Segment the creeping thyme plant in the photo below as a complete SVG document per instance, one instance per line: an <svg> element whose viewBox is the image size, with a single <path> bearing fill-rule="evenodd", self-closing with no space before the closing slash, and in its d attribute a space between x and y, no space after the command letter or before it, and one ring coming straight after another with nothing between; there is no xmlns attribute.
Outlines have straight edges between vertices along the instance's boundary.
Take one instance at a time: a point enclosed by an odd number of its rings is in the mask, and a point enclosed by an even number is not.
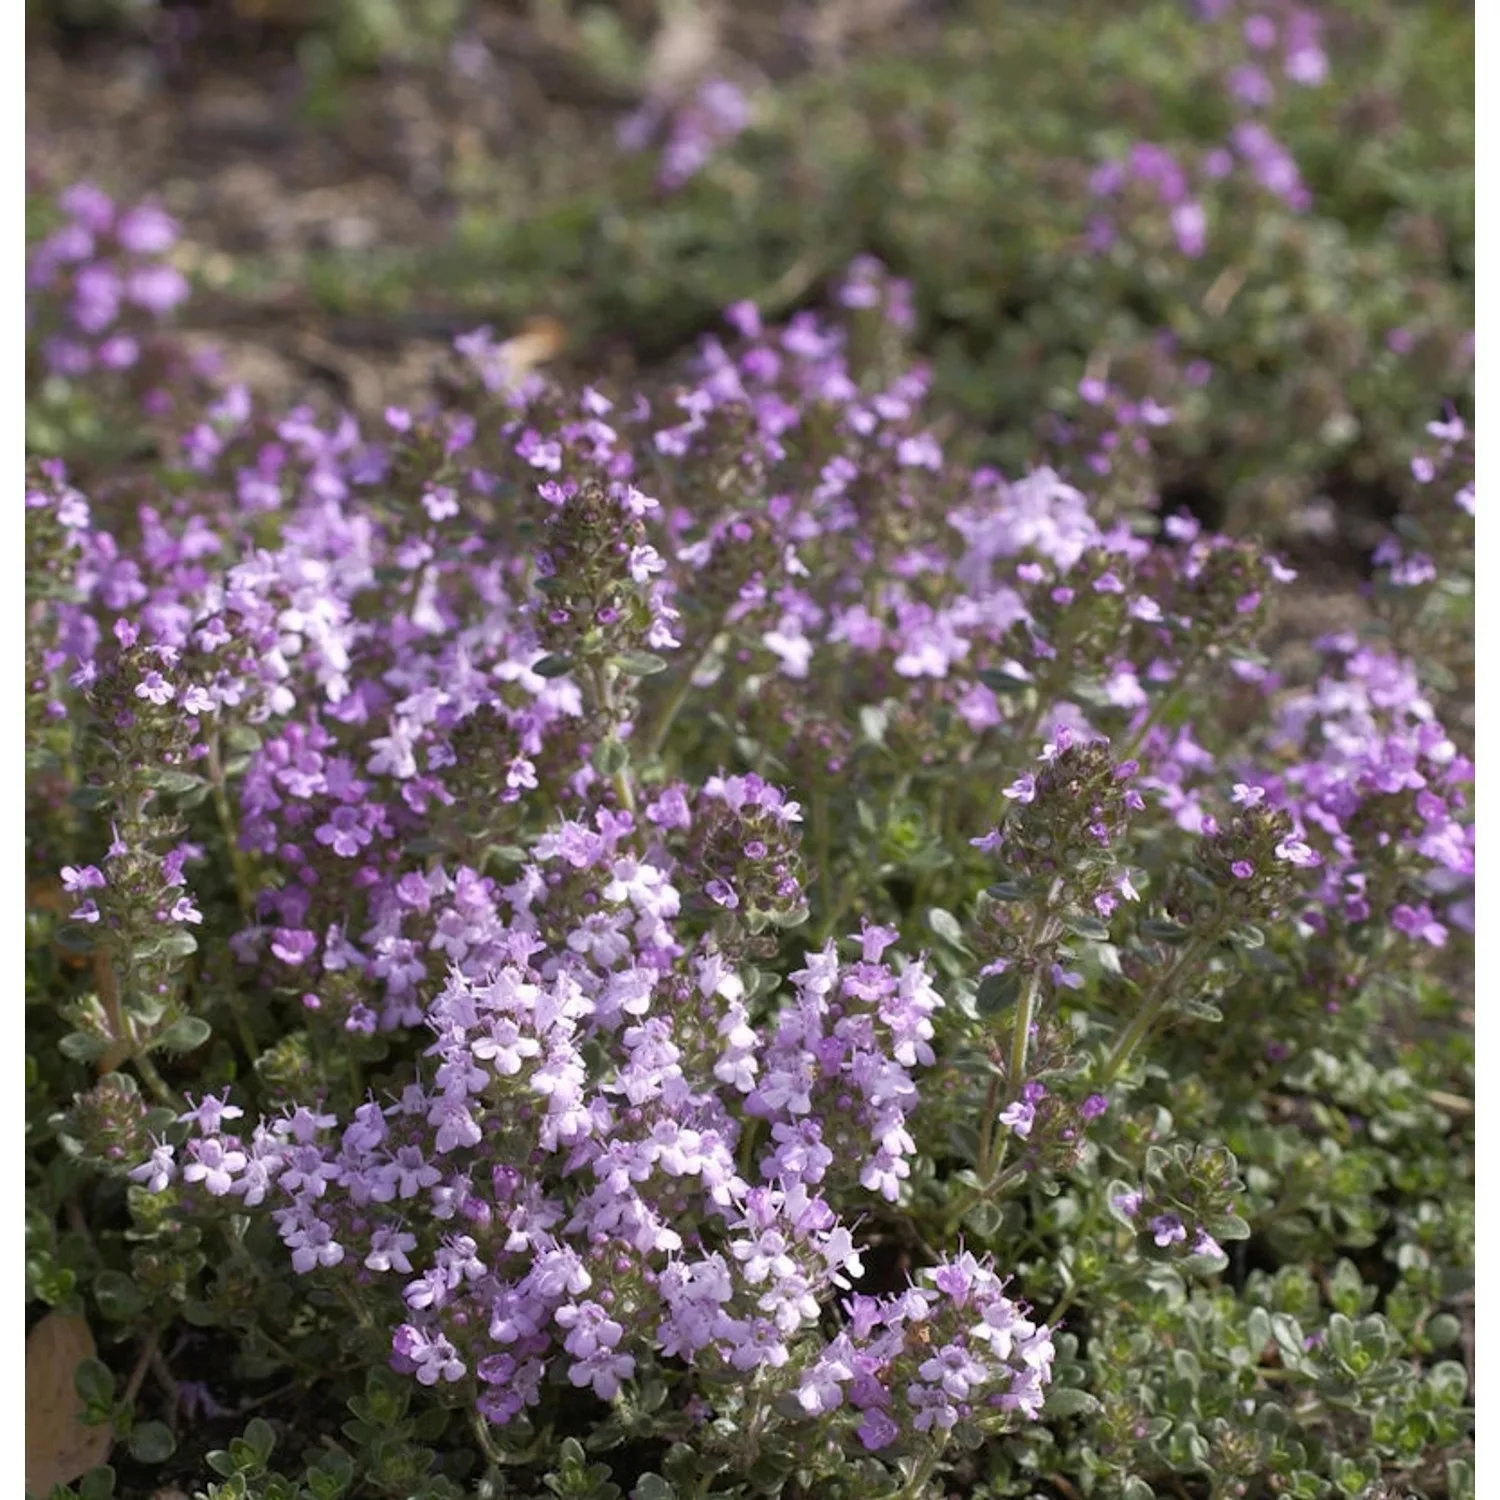
<svg viewBox="0 0 1500 1500"><path fill-rule="evenodd" d="M1276 615L1297 574L1258 543L1216 535L1151 491L1151 446L1175 414L1085 369L1047 464L1006 474L947 456L905 284L864 256L837 278L828 307L774 324L740 301L677 378L575 385L517 371L488 329L459 339L445 403L373 413L270 409L173 343L172 220L75 186L31 256L34 373L74 404L69 442L33 456L26 478L28 842L27 1305L87 1316L100 1347L75 1376L86 1422L114 1432L115 1453L64 1495L147 1495L166 1475L214 1500L832 1497L1471 1496L1466 1318L1472 1295L1472 768L1462 709L1471 666L1473 436L1452 410L1407 434L1410 487L1370 589L1370 627L1289 644ZM1119 203L1168 169L1141 150L1093 187ZM78 432L130 429L148 457L104 462ZM1202 231L1183 191L1168 217L1179 242Z"/></svg>

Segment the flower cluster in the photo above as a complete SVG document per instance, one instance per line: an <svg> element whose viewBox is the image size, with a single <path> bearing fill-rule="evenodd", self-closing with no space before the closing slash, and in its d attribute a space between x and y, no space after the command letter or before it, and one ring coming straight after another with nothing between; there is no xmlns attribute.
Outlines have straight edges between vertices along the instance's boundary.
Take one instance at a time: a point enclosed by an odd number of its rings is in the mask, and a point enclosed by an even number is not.
<svg viewBox="0 0 1500 1500"><path fill-rule="evenodd" d="M31 294L46 293L45 306L62 312L57 327L48 330L42 346L48 367L55 373L76 378L92 370L120 372L133 368L142 358L144 337L188 298L187 279L166 258L178 239L178 225L152 203L122 208L91 183L79 183L67 189L57 201L64 222L32 250L26 277Z"/></svg>
<svg viewBox="0 0 1500 1500"><path fill-rule="evenodd" d="M1057 1270L1037 1260L995 1269L1025 1190L1032 1215L1095 1214L1095 1247L1131 1226L1130 1266L1213 1274L1249 1225L1232 1211L1238 1167L1222 1147L1160 1147L1165 1125L1122 1107L1161 1018L1264 1013L1236 984L1296 993L1290 961L1313 933L1342 961L1377 929L1417 970L1459 926L1473 873L1472 773L1408 660L1350 637L1319 642L1314 671L1291 678L1259 650L1291 570L1256 544L1215 535L1141 486L1129 514L1105 512L1051 467L1012 476L952 461L927 406L928 373L891 357L912 318L907 288L864 259L835 290L849 326L803 313L776 327L742 303L677 382L629 395L496 377L482 341L463 341L462 408L361 418L267 411L233 387L175 436L160 493L102 480L86 501L57 464L39 468L26 494L32 556L61 575L27 604L38 747L68 732L58 783L37 790L49 829L82 812L57 861L68 942L93 953L112 984L70 995L65 1056L133 1069L156 1102L106 1076L70 1112L79 1154L133 1180L146 1280L180 1302L203 1264L162 1269L174 1231L277 1234L295 1306L351 1305L399 1377L472 1414L487 1456L559 1416L558 1391L585 1392L622 1431L642 1406L717 1462L822 1465L845 1448L903 1484L994 1438L1021 1443L1077 1345L1020 1297ZM1110 412L1091 454L1168 413L1085 374L1080 399ZM211 1088L152 1058L195 1053L223 1019ZM238 1317L254 1292L226 1271L213 1294ZM1103 1185L1106 1151L1145 1186Z"/></svg>
<svg viewBox="0 0 1500 1500"><path fill-rule="evenodd" d="M704 80L686 101L671 108L659 101L650 102L621 122L616 132L619 143L626 151L639 151L664 131L658 166L658 185L665 191L677 190L703 169L713 155L738 137L751 121L751 107L741 87L726 78L715 77Z"/></svg>
<svg viewBox="0 0 1500 1500"><path fill-rule="evenodd" d="M671 939L678 894L658 866L588 837L552 840L541 865L506 891L481 978L455 967L425 1011L431 1074L386 1105L368 1098L347 1122L305 1106L239 1134L240 1109L210 1096L182 1117L195 1130L181 1150L163 1141L131 1176L158 1192L179 1181L188 1207L194 1191L272 1213L297 1273L333 1272L354 1291L380 1276L399 1277L407 1316L393 1334L393 1365L425 1385L466 1383L484 1416L501 1425L536 1402L549 1364L605 1401L650 1364L669 1358L762 1380L768 1399L789 1392L809 1419L841 1407L845 1382L865 1446L879 1450L905 1432L945 1434L973 1408L1036 1416L1051 1364L1049 1338L972 1258L934 1272L937 1290L852 1300L847 1330L830 1341L820 1329L826 1306L862 1272L856 1239L823 1194L856 1204L862 1191L895 1202L914 1146L905 1121L918 1099L914 1070L934 1062L932 1013L942 1004L920 962L883 963L893 932L866 927L857 962L842 965L833 946L809 957L769 1041L751 1025L737 975L712 948L690 957ZM555 948L541 937L550 866L593 870L576 924ZM757 1125L770 1128L756 1178L741 1175L739 1145ZM903 1351L913 1325L932 1350L919 1361Z"/></svg>

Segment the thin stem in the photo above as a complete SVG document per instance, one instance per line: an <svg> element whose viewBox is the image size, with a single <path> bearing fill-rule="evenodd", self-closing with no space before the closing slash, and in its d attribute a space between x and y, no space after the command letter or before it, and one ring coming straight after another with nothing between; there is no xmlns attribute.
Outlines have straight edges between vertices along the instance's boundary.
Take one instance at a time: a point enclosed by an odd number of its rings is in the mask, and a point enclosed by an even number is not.
<svg viewBox="0 0 1500 1500"><path fill-rule="evenodd" d="M1176 980L1189 965L1197 962L1210 947L1210 939L1199 938L1185 945L1178 957L1161 976L1145 997L1125 1031L1120 1034L1106 1062L1100 1081L1101 1086L1107 1086L1119 1075L1172 996L1172 988Z"/></svg>
<svg viewBox="0 0 1500 1500"><path fill-rule="evenodd" d="M1045 1321L1047 1327L1055 1329L1061 1316L1074 1301L1080 1288L1079 1282L1075 1280L1069 1287L1048 1315Z"/></svg>
<svg viewBox="0 0 1500 1500"><path fill-rule="evenodd" d="M236 819L228 795L226 780L220 757L219 737L216 733L209 741L207 763L214 805L226 841L238 899L243 914L247 919L253 914L254 900L253 882L244 851L240 845Z"/></svg>
<svg viewBox="0 0 1500 1500"><path fill-rule="evenodd" d="M482 1453L488 1463L492 1465L501 1465L504 1461L504 1455L495 1445L488 1430L488 1421L475 1409L470 1414L471 1428Z"/></svg>
<svg viewBox="0 0 1500 1500"><path fill-rule="evenodd" d="M1044 904L1035 914L1026 940L1029 960L1032 964L1031 973L1017 1003L1007 1081L1007 1098L1014 1101L1019 1095L1024 1083L1029 1047L1030 1034L1041 984L1041 970L1037 954L1044 945L1055 938L1060 929L1048 914L1048 905ZM1058 886L1055 881L1048 902L1058 900Z"/></svg>
<svg viewBox="0 0 1500 1500"><path fill-rule="evenodd" d="M242 915L247 921L254 915L254 883L247 858L240 844L236 820L228 794L226 779L221 760L219 735L215 734L209 740L207 764L215 809L226 842L237 896ZM253 1066L259 1058L259 1048L237 996L228 1002L239 1041Z"/></svg>
<svg viewBox="0 0 1500 1500"><path fill-rule="evenodd" d="M123 1395L123 1404L130 1405L138 1394L146 1373L157 1353L160 1335L159 1330L153 1327L148 1333L128 1380Z"/></svg>
<svg viewBox="0 0 1500 1500"><path fill-rule="evenodd" d="M1017 1095L1023 1084L1028 1057L1030 1034L1041 978L1039 966L1034 968L1018 1000L1014 1025L1007 1083L1008 1093L1013 1097Z"/></svg>
<svg viewBox="0 0 1500 1500"><path fill-rule="evenodd" d="M244 1013L236 999L231 999L228 1003L234 1022L238 1038L247 1055L252 1066L258 1061L260 1055L258 1045Z"/></svg>
<svg viewBox="0 0 1500 1500"><path fill-rule="evenodd" d="M1149 734L1156 726L1169 705L1175 699L1176 694L1164 692L1156 699L1139 727L1129 740L1121 755L1121 760L1129 760L1137 755Z"/></svg>
<svg viewBox="0 0 1500 1500"><path fill-rule="evenodd" d="M857 890L858 884L858 873L852 873L842 884L836 900L831 904L821 921L814 942L821 947L833 933L834 929L849 907Z"/></svg>
<svg viewBox="0 0 1500 1500"><path fill-rule="evenodd" d="M965 1216L979 1203L992 1200L1001 1196L1026 1175L1026 1167L1018 1162L1007 1170L1000 1171L990 1180L972 1189L950 1210L945 1233L950 1238Z"/></svg>
<svg viewBox="0 0 1500 1500"><path fill-rule="evenodd" d="M1199 665L1199 659L1195 656L1186 661L1174 686L1158 695L1141 724L1132 736L1120 756L1121 761L1128 760L1137 756L1148 735L1159 723L1168 710L1183 698L1193 686L1193 677Z"/></svg>
<svg viewBox="0 0 1500 1500"><path fill-rule="evenodd" d="M174 1418L181 1398L180 1386L160 1349L156 1348L151 1354L150 1367L169 1402L171 1417Z"/></svg>
<svg viewBox="0 0 1500 1500"><path fill-rule="evenodd" d="M819 789L813 793L811 801L812 830L820 901L829 903L833 899L832 882L830 825L827 791Z"/></svg>
<svg viewBox="0 0 1500 1500"><path fill-rule="evenodd" d="M886 1500L917 1500L925 1490L938 1462L939 1454L935 1451L925 1456L917 1465L910 1480L898 1490L892 1493Z"/></svg>
<svg viewBox="0 0 1500 1500"><path fill-rule="evenodd" d="M758 1122L755 1118L748 1118L743 1126L739 1146L737 1165L741 1175L748 1179L753 1162Z"/></svg>
<svg viewBox="0 0 1500 1500"><path fill-rule="evenodd" d="M599 663L591 667L589 674L595 701L595 711L606 736L613 736L615 729L615 708L611 686L611 666L607 663ZM633 813L636 805L633 788L629 775L629 759L613 774L612 781L616 794L624 810Z"/></svg>
<svg viewBox="0 0 1500 1500"><path fill-rule="evenodd" d="M997 1071L991 1075L983 1107L979 1135L979 1144L976 1164L979 1177L982 1182L988 1179L990 1168L989 1158L993 1143L994 1123L999 1101L1000 1076Z"/></svg>
<svg viewBox="0 0 1500 1500"><path fill-rule="evenodd" d="M713 652L718 639L715 631L707 647L695 657L688 669L684 672L644 745L644 759L649 762L660 755L668 734L692 688L694 678Z"/></svg>
<svg viewBox="0 0 1500 1500"><path fill-rule="evenodd" d="M142 1078L154 1096L164 1105L171 1108L176 1113L183 1112L185 1103L165 1081L146 1052L142 1050L134 1055L133 1061Z"/></svg>

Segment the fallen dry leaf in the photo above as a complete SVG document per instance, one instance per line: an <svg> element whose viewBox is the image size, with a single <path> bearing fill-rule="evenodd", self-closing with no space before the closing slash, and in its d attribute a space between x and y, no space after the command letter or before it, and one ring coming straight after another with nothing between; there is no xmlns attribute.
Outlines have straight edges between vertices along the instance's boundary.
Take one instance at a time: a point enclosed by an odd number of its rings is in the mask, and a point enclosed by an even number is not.
<svg viewBox="0 0 1500 1500"><path fill-rule="evenodd" d="M96 1355L96 1345L86 1320L52 1311L38 1323L27 1339L25 1362L26 1420L26 1488L38 1500L44 1500L56 1484L67 1484L106 1460L114 1437L109 1426L85 1426L81 1420L83 1404L75 1389L74 1376L79 1363Z"/></svg>
<svg viewBox="0 0 1500 1500"><path fill-rule="evenodd" d="M653 99L679 100L709 68L718 50L720 23L719 7L696 0L678 0L663 6L663 22L653 41L647 66L648 92Z"/></svg>
<svg viewBox="0 0 1500 1500"><path fill-rule="evenodd" d="M513 378L517 380L537 367L555 358L566 345L567 337L563 326L553 318L541 316L529 321L519 333L497 346L497 353L502 356Z"/></svg>

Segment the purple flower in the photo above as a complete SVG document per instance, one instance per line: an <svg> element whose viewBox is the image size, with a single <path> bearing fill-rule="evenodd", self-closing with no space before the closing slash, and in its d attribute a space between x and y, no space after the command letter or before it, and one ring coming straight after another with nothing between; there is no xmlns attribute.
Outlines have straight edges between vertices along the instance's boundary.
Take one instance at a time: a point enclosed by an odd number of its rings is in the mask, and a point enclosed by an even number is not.
<svg viewBox="0 0 1500 1500"><path fill-rule="evenodd" d="M1176 1214L1166 1213L1153 1217L1149 1222L1149 1227L1153 1235L1155 1244L1162 1248L1184 1241L1186 1237L1186 1229Z"/></svg>
<svg viewBox="0 0 1500 1500"><path fill-rule="evenodd" d="M1203 1228L1199 1227L1196 1232L1191 1251L1192 1255L1217 1257L1223 1254L1221 1247L1215 1239Z"/></svg>
<svg viewBox="0 0 1500 1500"><path fill-rule="evenodd" d="M1302 840L1290 837L1278 843L1274 851L1276 858L1299 867L1312 867L1320 864L1321 860L1315 851Z"/></svg>
<svg viewBox="0 0 1500 1500"><path fill-rule="evenodd" d="M245 1153L213 1137L189 1141L187 1148L189 1159L182 1169L183 1181L190 1183L202 1182L209 1194L218 1197L229 1193L234 1183L234 1177L246 1167L247 1159Z"/></svg>
<svg viewBox="0 0 1500 1500"><path fill-rule="evenodd" d="M158 671L152 670L134 687L135 696L159 706L164 705L175 697L176 689L162 677Z"/></svg>
<svg viewBox="0 0 1500 1500"><path fill-rule="evenodd" d="M860 1441L867 1451L876 1452L889 1446L900 1437L900 1428L889 1414L876 1406L866 1410L857 1431Z"/></svg>
<svg viewBox="0 0 1500 1500"><path fill-rule="evenodd" d="M137 205L121 215L115 227L115 238L123 249L137 255L161 255L175 244L178 234L178 226L167 214L152 205Z"/></svg>

